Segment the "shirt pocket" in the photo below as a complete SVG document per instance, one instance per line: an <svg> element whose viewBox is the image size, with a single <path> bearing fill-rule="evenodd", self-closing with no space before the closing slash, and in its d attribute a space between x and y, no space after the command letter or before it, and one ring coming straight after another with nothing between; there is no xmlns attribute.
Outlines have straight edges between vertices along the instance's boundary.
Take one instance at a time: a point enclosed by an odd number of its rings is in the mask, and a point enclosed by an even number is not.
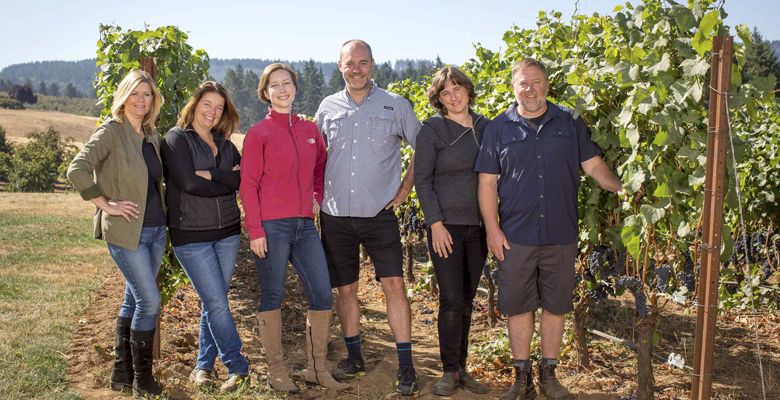
<svg viewBox="0 0 780 400"><path fill-rule="evenodd" d="M369 117L370 135L368 139L374 152L378 154L383 154L393 148L399 139L395 134L395 122L392 115L382 113Z"/></svg>
<svg viewBox="0 0 780 400"><path fill-rule="evenodd" d="M347 114L344 112L333 115L325 119L325 123L323 125L323 134L326 140L327 147L339 148L343 148L344 144L346 141L346 132L341 130L345 123L347 118Z"/></svg>
<svg viewBox="0 0 780 400"><path fill-rule="evenodd" d="M576 153L572 153L572 141L573 135L570 129L562 129L558 127L553 127L549 132L548 140L547 141L548 153L552 156L558 156L562 157L576 155Z"/></svg>

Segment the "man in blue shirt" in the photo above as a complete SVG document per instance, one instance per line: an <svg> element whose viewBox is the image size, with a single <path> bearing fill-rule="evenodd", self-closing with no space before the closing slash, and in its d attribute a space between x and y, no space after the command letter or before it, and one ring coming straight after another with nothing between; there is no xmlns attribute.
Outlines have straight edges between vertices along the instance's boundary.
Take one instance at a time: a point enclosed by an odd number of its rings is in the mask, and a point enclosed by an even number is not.
<svg viewBox="0 0 780 400"><path fill-rule="evenodd" d="M515 384L500 398L506 400L533 398L534 387L531 379L530 346L534 331L534 313L541 306L540 330L542 353L540 368L540 388L548 399L570 399L571 395L554 376L564 330L565 314L573 310L572 294L575 284L574 262L577 252L577 195L580 169L595 179L603 189L613 192L622 191L622 183L609 168L601 157L601 150L590 138L588 130L581 119L572 117L572 111L549 102L546 98L549 86L544 65L535 59L527 58L512 65L512 82L516 103L487 126L475 169L479 173L479 202L487 232L488 249L499 261L497 276L499 290L498 309L509 316L508 328L516 375Z"/></svg>

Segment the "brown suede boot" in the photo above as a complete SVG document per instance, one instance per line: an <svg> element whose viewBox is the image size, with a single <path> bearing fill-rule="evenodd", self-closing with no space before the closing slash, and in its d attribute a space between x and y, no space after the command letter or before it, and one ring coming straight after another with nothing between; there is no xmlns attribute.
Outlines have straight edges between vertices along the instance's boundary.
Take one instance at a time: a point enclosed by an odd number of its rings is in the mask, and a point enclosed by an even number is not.
<svg viewBox="0 0 780 400"><path fill-rule="evenodd" d="M283 356L281 340L281 309L271 310L272 311L258 312L256 315L258 320L261 339L266 355L268 367L268 383L274 390L292 393L300 392L300 390L290 377Z"/></svg>
<svg viewBox="0 0 780 400"><path fill-rule="evenodd" d="M499 400L532 400L536 398L536 393L531 374L531 366L529 363L523 368L514 367L515 373L515 381L508 391L502 394L499 398Z"/></svg>
<svg viewBox="0 0 780 400"><path fill-rule="evenodd" d="M306 382L317 384L329 389L342 390L349 388L349 384L337 382L331 375L327 367L327 348L329 336L329 330L331 318L331 310L319 311L309 310L307 316L306 339L306 349L308 361L305 377Z"/></svg>
<svg viewBox="0 0 780 400"><path fill-rule="evenodd" d="M571 400L573 398L569 392L557 379L555 375L556 364L551 364L549 363L543 366L540 363L540 386L541 392L547 399L554 400Z"/></svg>

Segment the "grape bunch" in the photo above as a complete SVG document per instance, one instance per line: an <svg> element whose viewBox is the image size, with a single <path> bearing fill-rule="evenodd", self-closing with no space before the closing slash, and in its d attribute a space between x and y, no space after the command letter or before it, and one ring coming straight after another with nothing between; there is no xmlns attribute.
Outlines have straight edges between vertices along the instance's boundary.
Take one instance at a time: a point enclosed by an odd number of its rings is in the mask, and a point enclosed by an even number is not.
<svg viewBox="0 0 780 400"><path fill-rule="evenodd" d="M424 230L423 224L419 217L418 207L412 203L405 211L402 217L403 224L402 225L402 232L404 235L415 234L419 234L421 237Z"/></svg>
<svg viewBox="0 0 780 400"><path fill-rule="evenodd" d="M597 283L591 288L586 291L587 296L592 299L594 304L597 305L601 304L607 297L609 293L608 290L608 286L602 283Z"/></svg>
<svg viewBox="0 0 780 400"><path fill-rule="evenodd" d="M670 279L673 275L672 274L672 268L669 264L664 264L660 266L655 268L654 273L655 277L655 281L656 291L664 293L668 293L670 286Z"/></svg>
<svg viewBox="0 0 780 400"><path fill-rule="evenodd" d="M587 272L595 279L597 278L604 279L610 275L610 248L604 245L598 245L588 254L587 261L588 267Z"/></svg>
<svg viewBox="0 0 780 400"><path fill-rule="evenodd" d="M637 312L640 317L647 317L648 313L647 303L647 299L642 287L642 283L638 276L620 276L616 282L616 287L619 289L626 288L630 290L635 300L635 307Z"/></svg>

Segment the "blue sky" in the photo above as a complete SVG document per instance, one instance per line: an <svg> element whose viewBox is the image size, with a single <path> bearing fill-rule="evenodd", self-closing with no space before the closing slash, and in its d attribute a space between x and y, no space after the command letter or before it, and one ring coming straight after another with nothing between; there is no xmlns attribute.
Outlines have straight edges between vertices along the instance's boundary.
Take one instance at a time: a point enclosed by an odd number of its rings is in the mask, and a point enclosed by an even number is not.
<svg viewBox="0 0 780 400"><path fill-rule="evenodd" d="M538 0L425 0L347 1L337 0L301 1L292 0L222 1L159 1L3 0L0 30L0 68L16 63L46 60L76 60L94 57L99 23L115 23L124 28L143 29L145 23L153 27L172 24L190 33L190 45L206 50L212 58L270 58L291 60L314 59L320 61L336 61L340 43L351 38L363 38L371 44L377 61L416 58L434 59L438 54L444 62L458 64L473 56L473 43L478 42L495 51L502 47L501 35L513 24L523 27L534 27L538 9L559 10L570 16L573 11L575 0L542 1ZM775 20L780 13L780 0L726 0L730 26L740 23L756 26L767 39L780 39L780 24ZM617 0L579 0L580 13L608 13L617 5L626 2Z"/></svg>

